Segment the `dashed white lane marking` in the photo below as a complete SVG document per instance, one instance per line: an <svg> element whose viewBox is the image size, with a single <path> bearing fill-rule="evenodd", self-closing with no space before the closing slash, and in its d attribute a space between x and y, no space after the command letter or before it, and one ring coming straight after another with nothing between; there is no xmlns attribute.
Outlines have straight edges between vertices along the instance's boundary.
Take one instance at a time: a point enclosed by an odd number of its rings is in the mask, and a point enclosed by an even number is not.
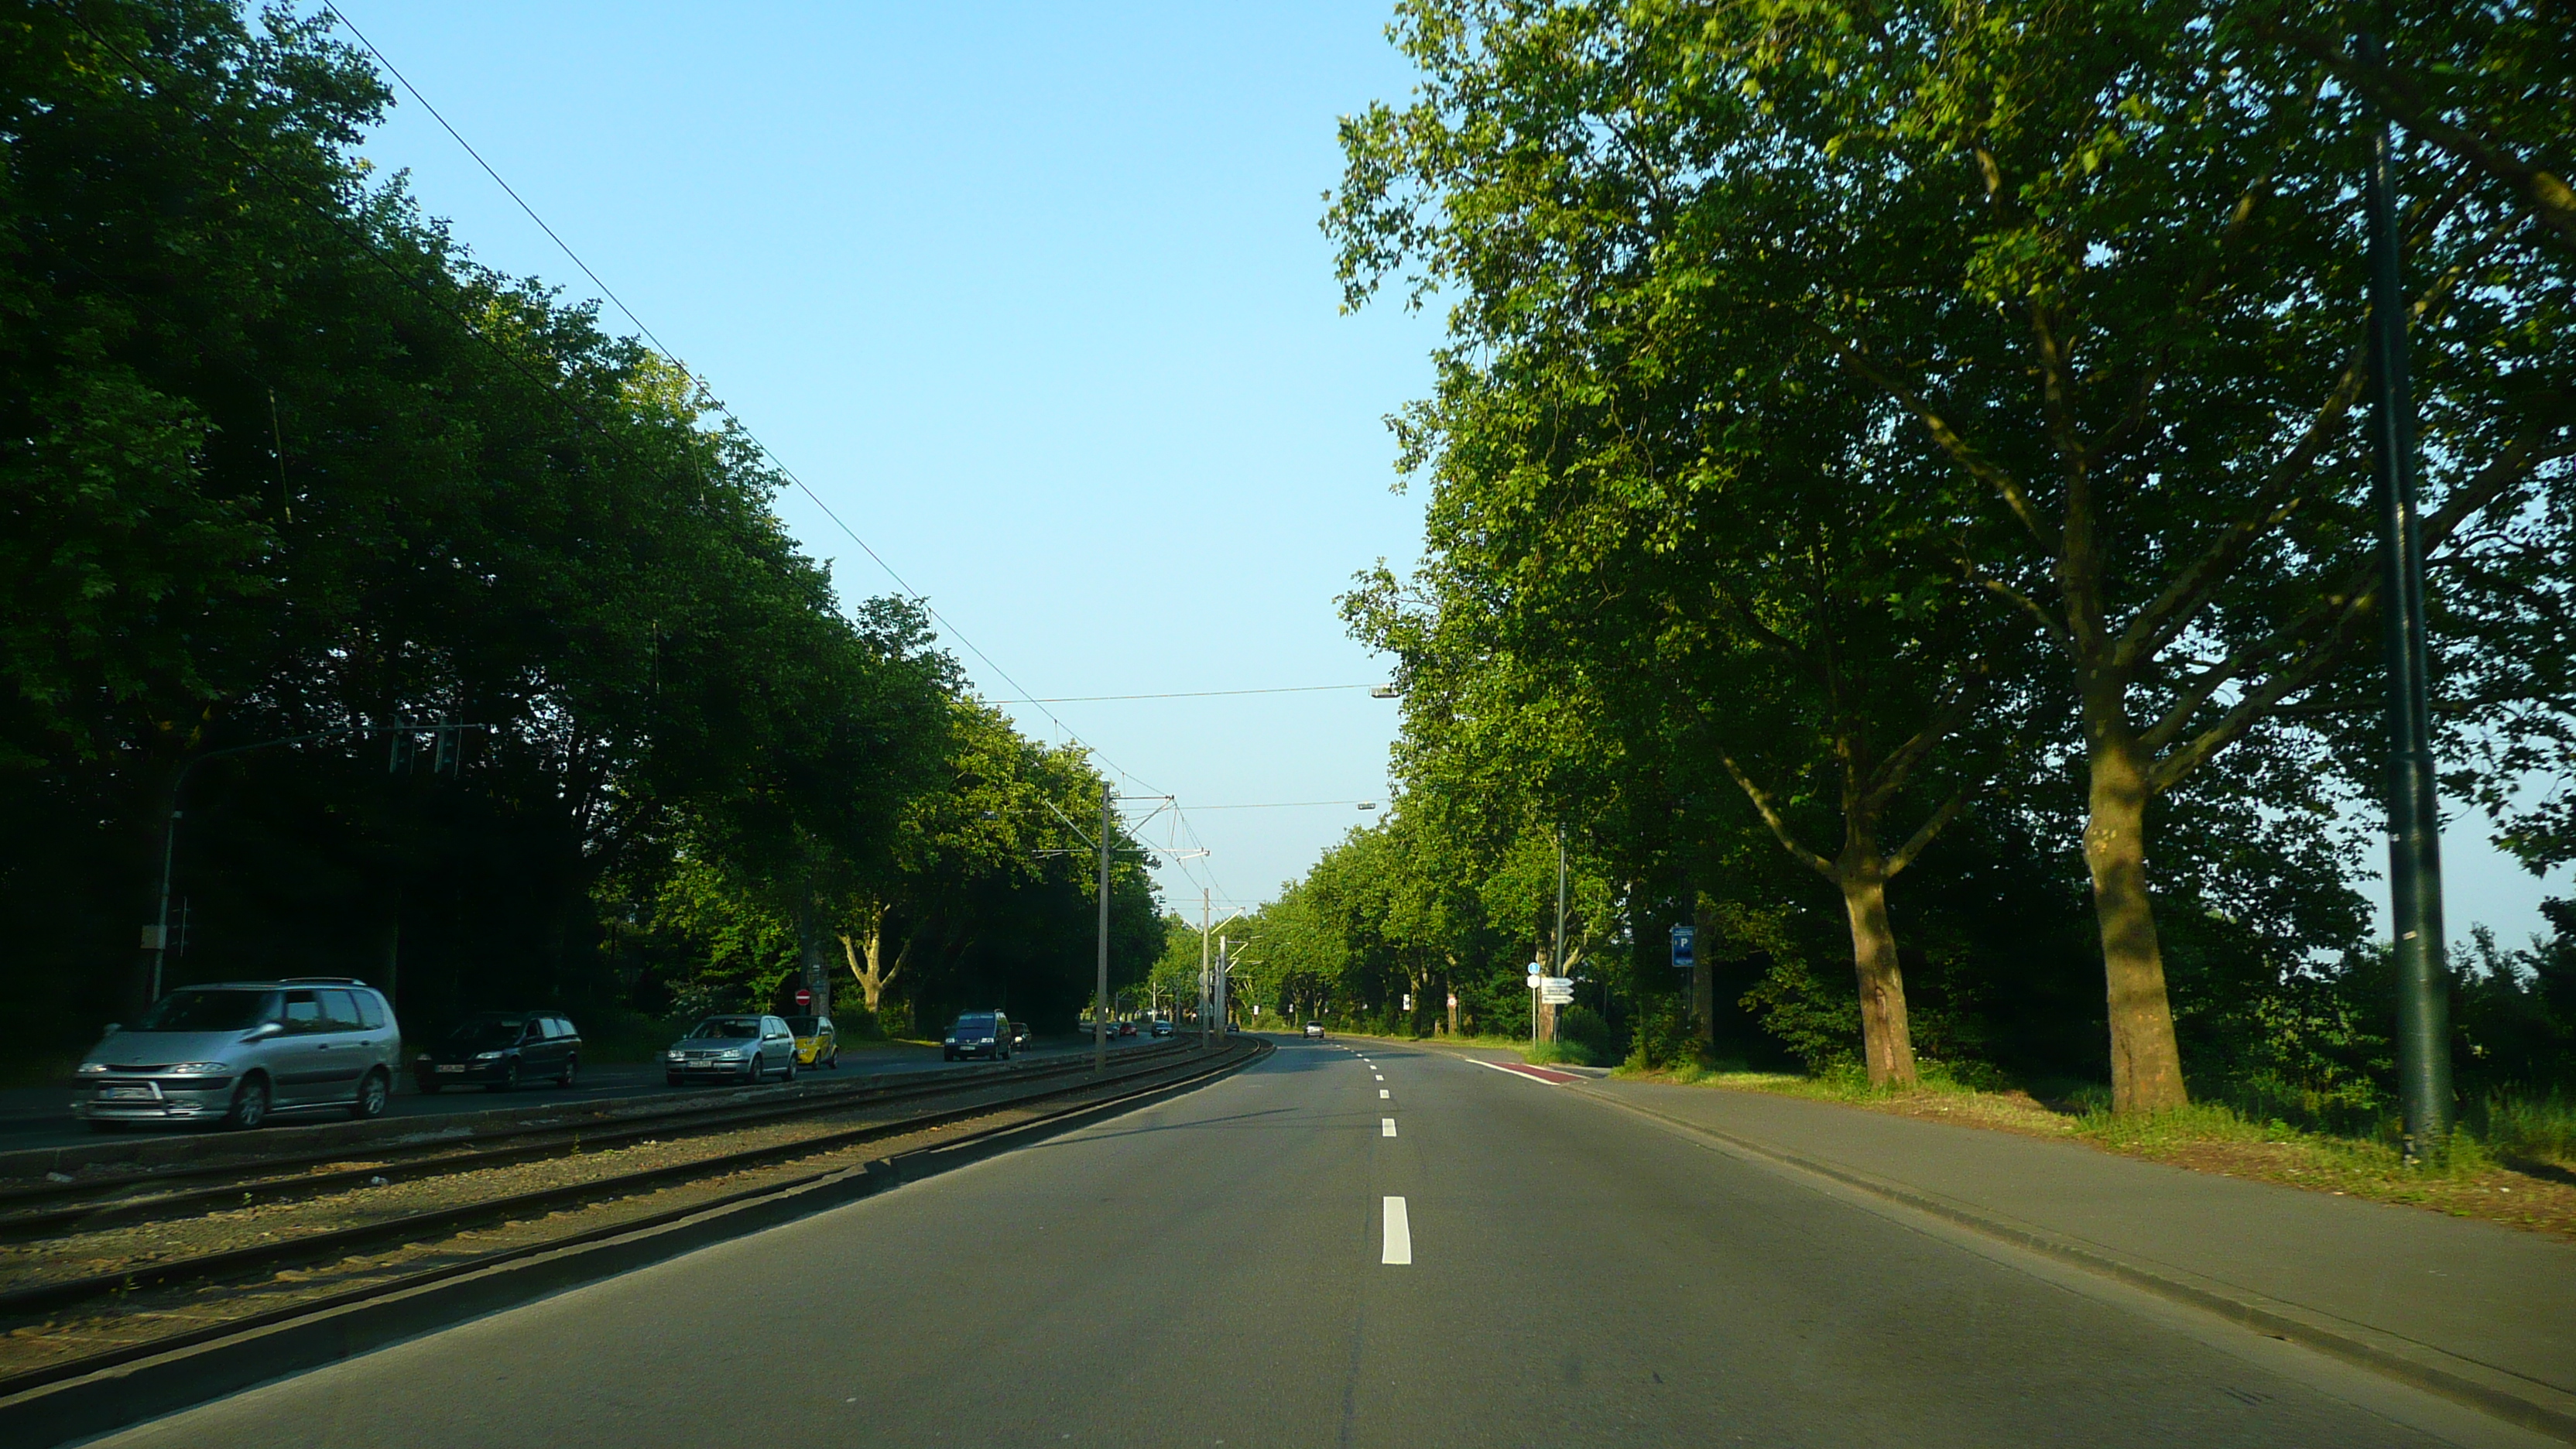
<svg viewBox="0 0 2576 1449"><path fill-rule="evenodd" d="M1376 1073L1373 1072L1373 1079L1382 1082L1384 1079L1382 1074Z"/></svg>
<svg viewBox="0 0 2576 1449"><path fill-rule="evenodd" d="M1388 1089L1380 1088L1377 1096L1382 1100L1386 1100L1390 1099L1390 1093Z"/></svg>
<svg viewBox="0 0 2576 1449"><path fill-rule="evenodd" d="M1387 1195L1383 1200L1383 1234L1382 1265L1410 1265L1412 1261L1412 1245L1405 1197Z"/></svg>
<svg viewBox="0 0 2576 1449"><path fill-rule="evenodd" d="M1395 1118L1382 1118L1382 1136L1386 1138L1394 1138L1398 1136Z"/></svg>

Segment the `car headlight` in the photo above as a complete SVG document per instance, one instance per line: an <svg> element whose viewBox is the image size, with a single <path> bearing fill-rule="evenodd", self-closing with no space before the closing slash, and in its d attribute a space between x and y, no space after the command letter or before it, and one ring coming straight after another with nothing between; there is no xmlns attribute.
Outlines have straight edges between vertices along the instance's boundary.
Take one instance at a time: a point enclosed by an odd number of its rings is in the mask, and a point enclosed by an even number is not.
<svg viewBox="0 0 2576 1449"><path fill-rule="evenodd" d="M677 1063L685 1061L685 1052L675 1049L666 1051L665 1057L667 1062Z"/></svg>
<svg viewBox="0 0 2576 1449"><path fill-rule="evenodd" d="M741 1047L730 1050L727 1054L731 1059L738 1061L746 1059L752 1054L752 1049L748 1047Z"/></svg>
<svg viewBox="0 0 2576 1449"><path fill-rule="evenodd" d="M190 1062L171 1065L162 1069L166 1073L174 1075L226 1075L230 1070L229 1066L222 1062Z"/></svg>
<svg viewBox="0 0 2576 1449"><path fill-rule="evenodd" d="M84 1075L106 1074L110 1069L107 1063L85 1061L78 1066L77 1073Z"/></svg>
<svg viewBox="0 0 2576 1449"><path fill-rule="evenodd" d="M505 1051L495 1051L479 1052L473 1060L480 1062L499 1060L506 1055Z"/></svg>

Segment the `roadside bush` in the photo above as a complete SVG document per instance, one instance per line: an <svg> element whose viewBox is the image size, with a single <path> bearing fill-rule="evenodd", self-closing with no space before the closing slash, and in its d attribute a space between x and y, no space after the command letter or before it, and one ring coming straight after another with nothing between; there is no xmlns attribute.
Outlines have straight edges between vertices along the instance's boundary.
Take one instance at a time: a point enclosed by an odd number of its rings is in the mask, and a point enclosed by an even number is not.
<svg viewBox="0 0 2576 1449"><path fill-rule="evenodd" d="M1560 1042L1581 1047L1586 1055L1585 1066L1617 1059L1618 1055L1612 1026L1596 1011L1583 1005L1570 1005L1558 1011L1557 1034Z"/></svg>

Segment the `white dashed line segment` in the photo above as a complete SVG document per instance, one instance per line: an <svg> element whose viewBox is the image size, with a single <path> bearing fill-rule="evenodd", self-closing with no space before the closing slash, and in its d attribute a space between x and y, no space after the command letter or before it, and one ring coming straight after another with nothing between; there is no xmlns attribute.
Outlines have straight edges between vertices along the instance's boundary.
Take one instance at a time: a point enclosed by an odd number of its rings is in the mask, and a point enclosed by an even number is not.
<svg viewBox="0 0 2576 1449"><path fill-rule="evenodd" d="M1394 1138L1398 1136L1395 1118L1381 1118L1382 1136L1386 1138Z"/></svg>
<svg viewBox="0 0 2576 1449"><path fill-rule="evenodd" d="M1383 1200L1383 1234L1382 1265L1410 1265L1412 1261L1412 1245L1405 1197L1387 1195Z"/></svg>

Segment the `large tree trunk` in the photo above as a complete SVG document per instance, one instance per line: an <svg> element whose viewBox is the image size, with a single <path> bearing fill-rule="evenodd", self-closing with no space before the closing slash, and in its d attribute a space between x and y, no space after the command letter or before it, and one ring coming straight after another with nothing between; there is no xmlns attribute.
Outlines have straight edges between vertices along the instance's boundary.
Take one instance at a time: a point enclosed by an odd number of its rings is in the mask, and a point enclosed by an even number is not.
<svg viewBox="0 0 2576 1449"><path fill-rule="evenodd" d="M881 907L872 907L861 912L855 931L846 931L838 934L849 969L862 990L865 1007L873 1015L879 1012L883 993L908 959L913 942L910 936L892 962L885 961L883 927L887 912Z"/></svg>
<svg viewBox="0 0 2576 1449"><path fill-rule="evenodd" d="M2145 810L2151 794L2144 753L2121 720L2100 718L2118 702L2088 700L2090 788L2084 852L2093 887L2105 967L2114 1112L2127 1115L2174 1109L2188 1104L2150 896L2143 838Z"/></svg>
<svg viewBox="0 0 2576 1449"><path fill-rule="evenodd" d="M1897 945L1887 913L1885 864L1870 850L1865 860L1847 863L1836 877L1847 911L1853 944L1868 1079L1873 1086L1915 1086L1918 1079Z"/></svg>

